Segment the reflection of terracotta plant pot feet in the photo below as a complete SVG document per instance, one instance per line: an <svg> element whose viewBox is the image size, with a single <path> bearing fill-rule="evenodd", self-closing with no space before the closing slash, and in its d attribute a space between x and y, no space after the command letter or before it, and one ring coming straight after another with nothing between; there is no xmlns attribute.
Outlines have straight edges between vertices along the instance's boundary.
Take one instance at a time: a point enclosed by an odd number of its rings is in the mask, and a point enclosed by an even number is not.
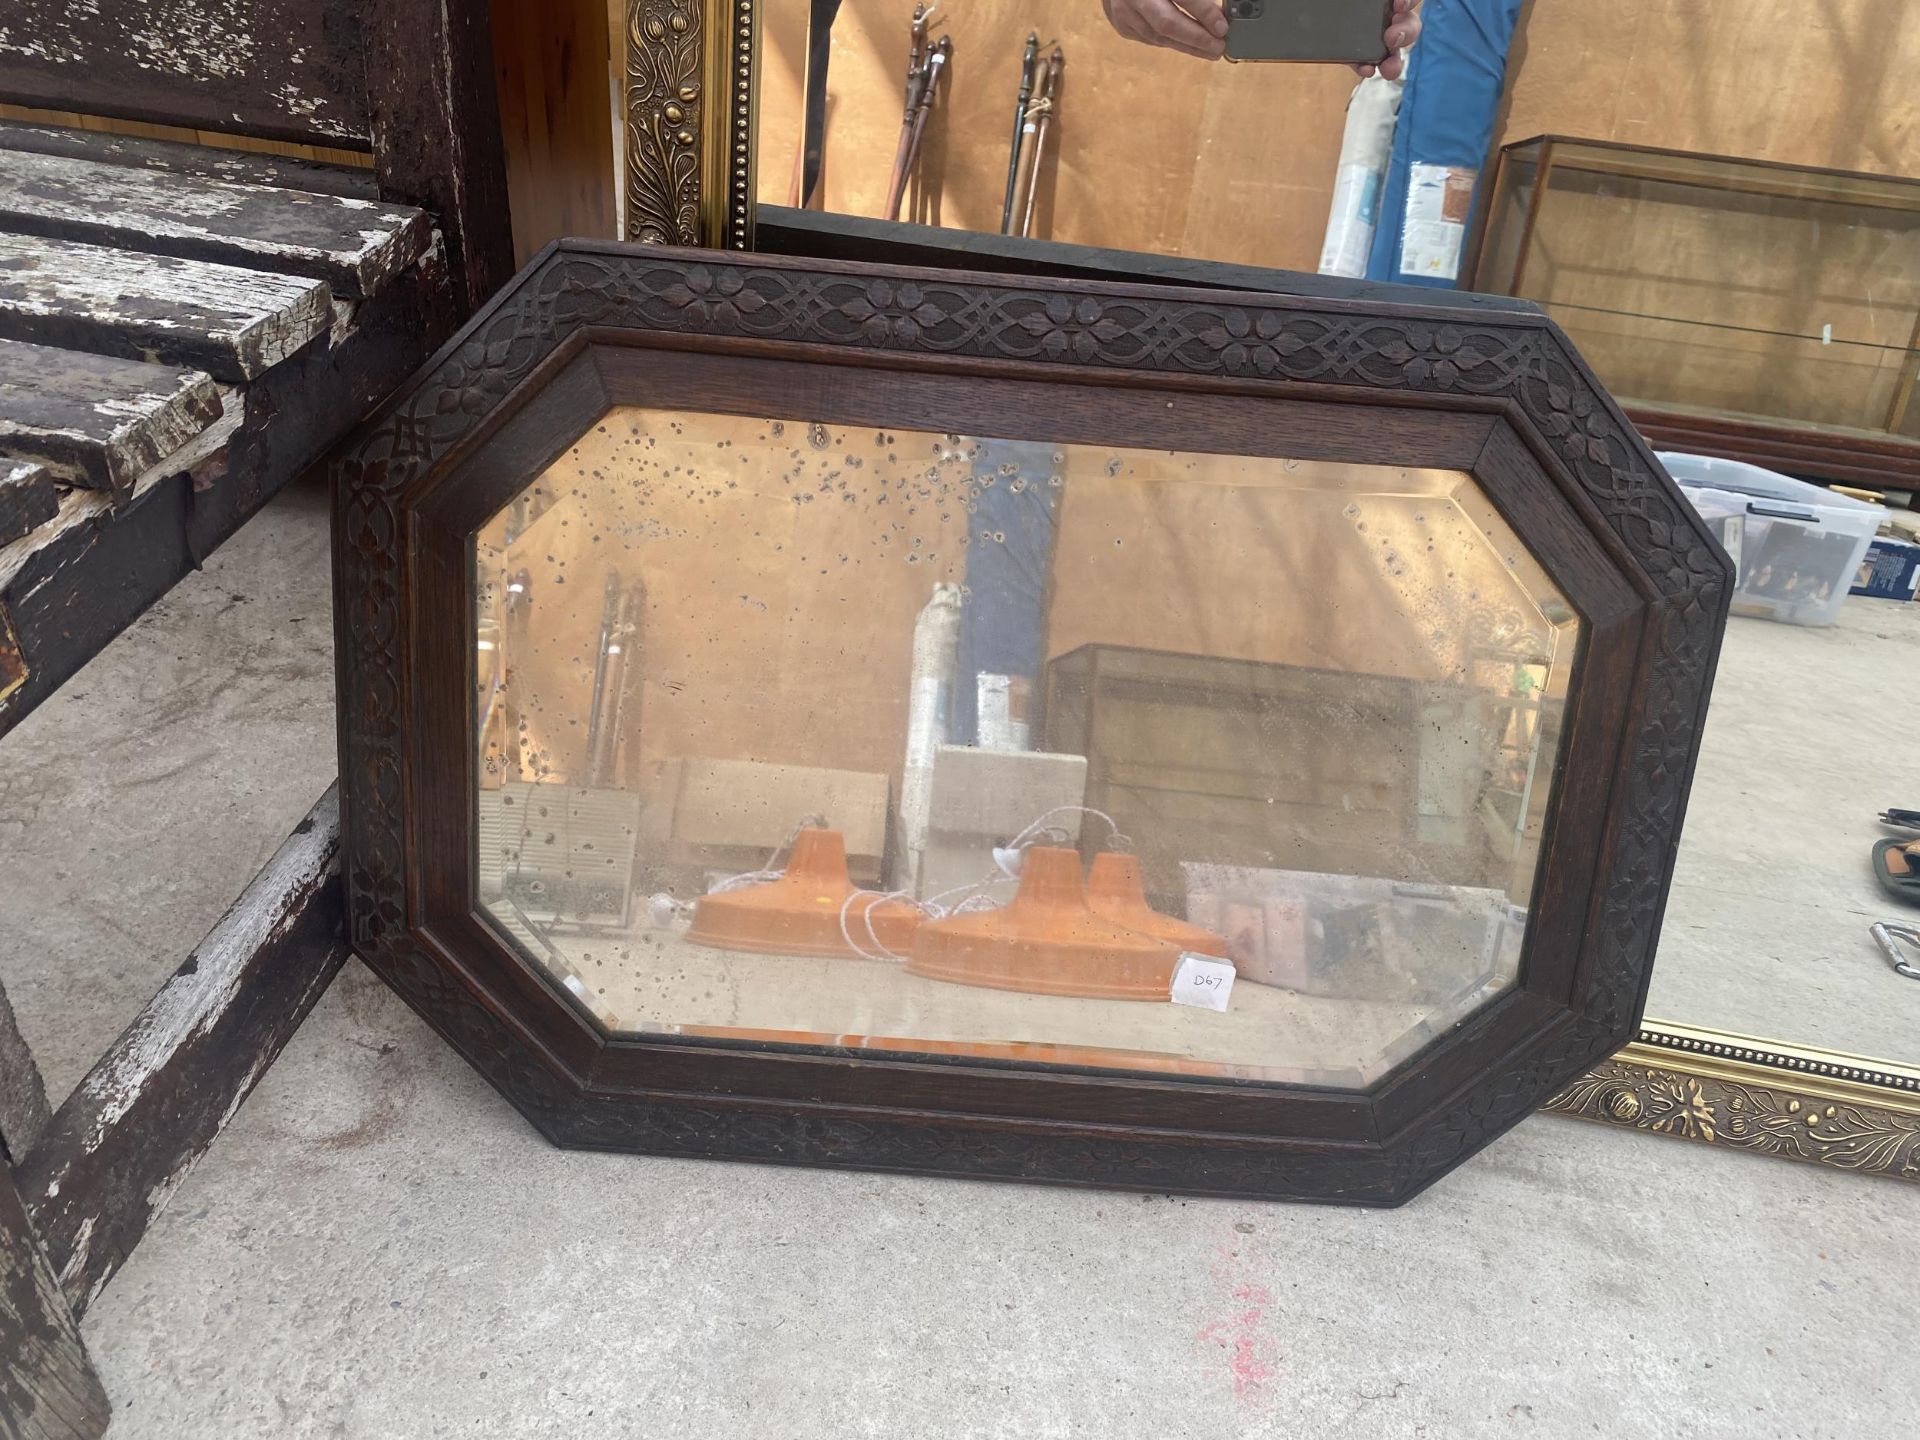
<svg viewBox="0 0 1920 1440"><path fill-rule="evenodd" d="M805 827L798 833L785 871L777 880L699 897L688 939L714 948L796 956L857 956L842 934L843 906L847 930L859 948L871 951L874 938L889 952L906 954L923 917L917 908L900 901L848 900L856 891L849 877L843 839L839 831Z"/></svg>
<svg viewBox="0 0 1920 1440"><path fill-rule="evenodd" d="M1110 851L1096 855L1088 880L1088 904L1095 913L1135 931L1175 946L1180 951L1227 958L1228 945L1221 935L1154 910L1146 901L1143 872L1137 855Z"/></svg>
<svg viewBox="0 0 1920 1440"><path fill-rule="evenodd" d="M1166 1002L1178 952L1174 947L1096 914L1088 906L1077 852L1066 848L1034 847L1025 853L1017 895L1004 909L958 915L922 925L915 937L907 971L923 977L971 985L1041 994Z"/></svg>

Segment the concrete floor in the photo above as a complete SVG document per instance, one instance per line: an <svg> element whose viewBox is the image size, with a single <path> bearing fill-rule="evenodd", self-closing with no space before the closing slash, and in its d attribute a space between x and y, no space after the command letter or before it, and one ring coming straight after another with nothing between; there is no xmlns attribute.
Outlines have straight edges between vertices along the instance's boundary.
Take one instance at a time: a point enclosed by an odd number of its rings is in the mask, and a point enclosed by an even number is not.
<svg viewBox="0 0 1920 1440"><path fill-rule="evenodd" d="M85 1330L117 1409L114 1440L136 1437L736 1436L1465 1437L1907 1437L1920 1404L1920 1374L1906 1357L1920 1314L1920 1190L1537 1116L1403 1211L1352 1212L556 1152L358 965L352 963L87 1317ZM287 495L0 747L0 874L23 877L0 897L0 972L59 1093L130 1017L324 786L333 769L322 505Z"/></svg>
<svg viewBox="0 0 1920 1440"><path fill-rule="evenodd" d="M1886 741L1868 717L1879 696L1913 692L1920 669L1920 606L1855 599L1844 606L1833 628L1814 629L1741 618L1729 624L1647 1005L1650 1017L1905 1063L1920 1064L1920 985L1895 974L1867 933L1874 920L1902 918L1871 875L1870 844L1887 833L1874 817L1889 806L1920 807L1920 746Z"/></svg>

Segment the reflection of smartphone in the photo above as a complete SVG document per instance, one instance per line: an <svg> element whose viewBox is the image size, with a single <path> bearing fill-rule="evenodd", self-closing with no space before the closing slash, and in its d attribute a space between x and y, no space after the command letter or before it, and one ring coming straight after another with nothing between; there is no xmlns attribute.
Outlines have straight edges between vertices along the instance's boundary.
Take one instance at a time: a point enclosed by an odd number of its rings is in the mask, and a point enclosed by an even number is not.
<svg viewBox="0 0 1920 1440"><path fill-rule="evenodd" d="M1224 0L1229 24L1225 57L1231 61L1283 61L1361 64L1377 63L1388 57L1384 37L1392 15L1392 0Z"/></svg>

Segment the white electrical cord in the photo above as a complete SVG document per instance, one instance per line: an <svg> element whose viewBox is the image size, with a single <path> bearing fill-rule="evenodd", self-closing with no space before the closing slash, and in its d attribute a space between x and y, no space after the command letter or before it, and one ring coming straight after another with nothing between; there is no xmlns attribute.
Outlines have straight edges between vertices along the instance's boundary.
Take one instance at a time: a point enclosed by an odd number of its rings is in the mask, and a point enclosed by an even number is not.
<svg viewBox="0 0 1920 1440"><path fill-rule="evenodd" d="M778 862L782 854L791 850L804 829L824 827L826 819L818 815L808 815L801 820L772 852L760 868L723 878L709 886L707 894L721 894L745 886L779 879L784 873L784 867L779 866Z"/></svg>
<svg viewBox="0 0 1920 1440"><path fill-rule="evenodd" d="M843 902L840 913L841 935L848 948L861 958L902 963L908 958L890 950L879 940L872 918L873 909L882 904L900 900L919 910L927 919L936 921L973 910L998 907L987 893L993 886L1019 880L1024 849L1052 836L1063 842L1070 837L1061 828L1046 829L1046 822L1065 813L1089 814L1105 822L1109 828L1108 847L1115 849L1129 849L1132 843L1109 814L1091 807L1070 804L1053 807L1034 819L1005 846L993 848L997 874L916 901L905 891L882 892L856 889ZM877 953L870 953L854 938L848 915L855 902L864 899L868 902L860 916L865 925L867 937ZM949 907L944 902L951 896L965 897Z"/></svg>

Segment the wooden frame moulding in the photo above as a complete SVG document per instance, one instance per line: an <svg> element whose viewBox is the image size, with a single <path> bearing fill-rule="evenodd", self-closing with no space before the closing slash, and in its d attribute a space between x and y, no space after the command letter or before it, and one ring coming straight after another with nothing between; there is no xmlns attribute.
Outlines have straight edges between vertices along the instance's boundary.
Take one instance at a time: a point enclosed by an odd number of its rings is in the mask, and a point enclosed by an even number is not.
<svg viewBox="0 0 1920 1440"><path fill-rule="evenodd" d="M354 948L552 1140L583 1146L1264 1197L1395 1204L1419 1191L1634 1036L1730 586L1725 557L1553 326L1522 306L1501 312L965 275L563 241L541 257L337 454L333 468L348 905ZM757 414L774 392L828 421L1107 443L1459 468L1472 473L1583 618L1561 774L1517 987L1364 1093L1018 1069L959 1058L891 1055L603 1033L483 921L473 896L471 776L470 727L468 549L476 526L616 403Z"/></svg>

